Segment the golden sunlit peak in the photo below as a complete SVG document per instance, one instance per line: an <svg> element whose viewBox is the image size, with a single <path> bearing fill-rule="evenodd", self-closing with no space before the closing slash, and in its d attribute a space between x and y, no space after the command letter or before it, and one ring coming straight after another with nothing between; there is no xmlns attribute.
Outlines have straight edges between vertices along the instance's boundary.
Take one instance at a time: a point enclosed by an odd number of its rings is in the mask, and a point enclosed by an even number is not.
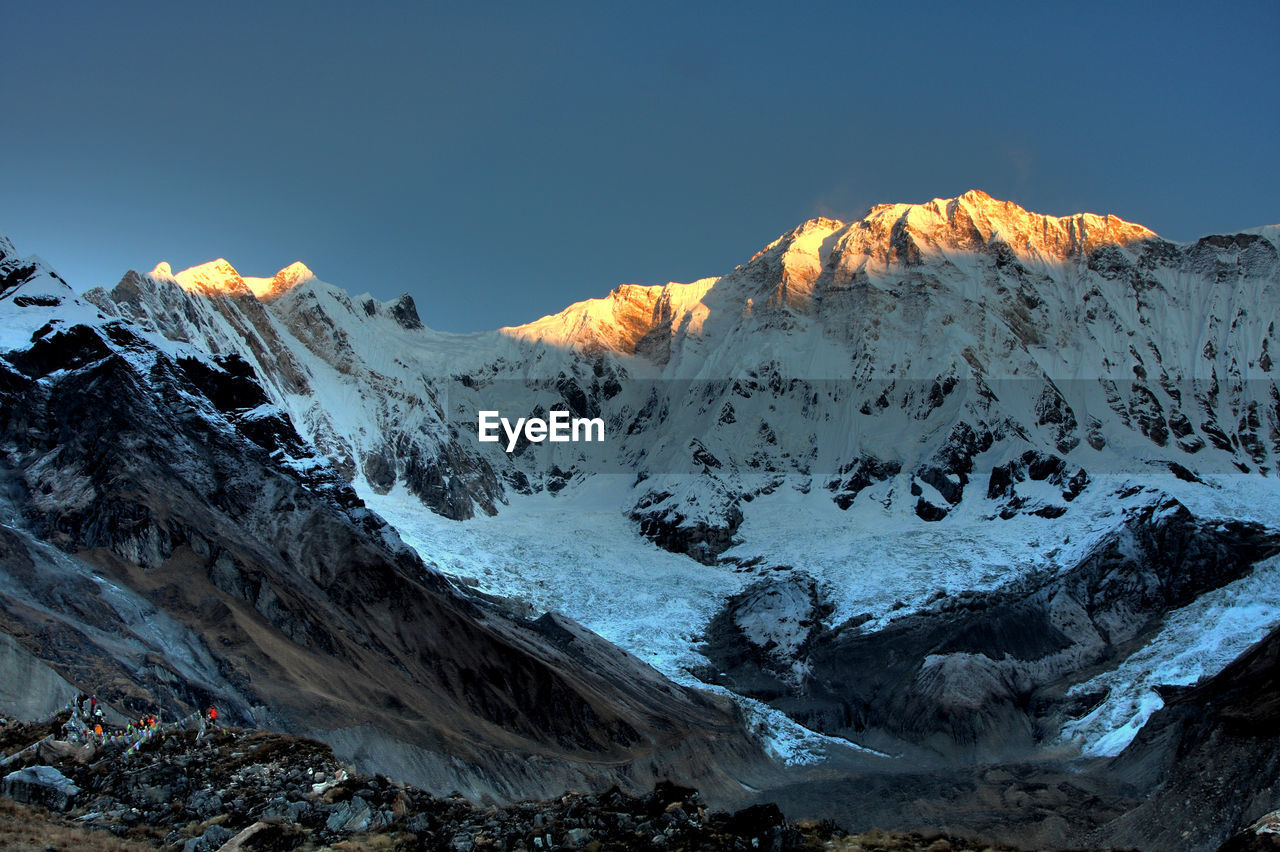
<svg viewBox="0 0 1280 852"><path fill-rule="evenodd" d="M314 278L314 274L306 265L298 260L278 272L272 278L244 278L245 283L259 300L267 301L277 298L298 285Z"/></svg>
<svg viewBox="0 0 1280 852"><path fill-rule="evenodd" d="M221 258L186 269L174 275L168 262L160 262L151 273L152 278L173 280L187 292L206 296L223 295L245 296L251 294L259 300L268 301L276 298L297 286L315 277L311 270L302 262L295 262L277 272L273 277L243 277L229 262Z"/></svg>
<svg viewBox="0 0 1280 852"><path fill-rule="evenodd" d="M225 294L229 295L246 293L248 288L239 273L229 262L221 258L186 269L172 276L185 291L215 295Z"/></svg>
<svg viewBox="0 0 1280 852"><path fill-rule="evenodd" d="M278 282L285 287L291 287L315 277L313 272L303 263L299 261L295 262L282 269L274 276L274 280Z"/></svg>
<svg viewBox="0 0 1280 852"><path fill-rule="evenodd" d="M875 206L861 219L854 223L840 248L854 253L896 258L902 250L925 252L955 250L971 251L982 245L1000 242L1020 256L1053 260L1082 256L1104 245L1126 245L1158 236L1148 229L1115 216L1080 213L1059 217L1030 212L1011 201L999 200L980 190L973 189L955 198L937 198L921 204L888 204ZM908 239L914 248L905 247Z"/></svg>

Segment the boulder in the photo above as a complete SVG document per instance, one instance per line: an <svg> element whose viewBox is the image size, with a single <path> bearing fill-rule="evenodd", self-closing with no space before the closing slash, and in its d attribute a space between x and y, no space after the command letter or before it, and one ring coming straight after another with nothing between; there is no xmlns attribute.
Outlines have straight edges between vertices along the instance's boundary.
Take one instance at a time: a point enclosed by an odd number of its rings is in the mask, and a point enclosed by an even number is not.
<svg viewBox="0 0 1280 852"><path fill-rule="evenodd" d="M221 825L213 825L208 827L204 833L198 837L189 839L182 847L183 852L216 852L234 837L232 832Z"/></svg>
<svg viewBox="0 0 1280 852"><path fill-rule="evenodd" d="M14 771L5 776L3 782L3 794L19 802L42 806L55 811L66 811L81 790L73 782L54 767L45 765L37 765Z"/></svg>

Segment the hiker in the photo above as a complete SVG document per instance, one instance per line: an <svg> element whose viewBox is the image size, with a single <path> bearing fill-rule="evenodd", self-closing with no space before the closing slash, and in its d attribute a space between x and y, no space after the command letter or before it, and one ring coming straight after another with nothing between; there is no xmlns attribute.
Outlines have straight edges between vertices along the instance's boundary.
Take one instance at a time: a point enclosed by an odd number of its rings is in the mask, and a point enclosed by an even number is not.
<svg viewBox="0 0 1280 852"><path fill-rule="evenodd" d="M217 722L218 712L215 706L210 706L208 712L208 720L211 725L216 725Z"/></svg>
<svg viewBox="0 0 1280 852"><path fill-rule="evenodd" d="M99 722L94 725L94 733L97 738L101 739L103 735L103 729L102 724Z"/></svg>

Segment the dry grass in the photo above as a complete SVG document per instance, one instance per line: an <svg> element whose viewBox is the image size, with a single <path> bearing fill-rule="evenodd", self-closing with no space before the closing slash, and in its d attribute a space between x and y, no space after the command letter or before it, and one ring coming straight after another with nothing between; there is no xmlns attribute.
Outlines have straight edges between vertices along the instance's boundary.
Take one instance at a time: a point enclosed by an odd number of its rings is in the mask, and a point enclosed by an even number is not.
<svg viewBox="0 0 1280 852"><path fill-rule="evenodd" d="M1000 844L989 844L981 841L931 834L888 832L874 829L865 833L829 839L823 844L823 848L845 852L1017 852L1016 847Z"/></svg>
<svg viewBox="0 0 1280 852"><path fill-rule="evenodd" d="M161 848L160 840L122 839L103 831L90 829L38 808L20 804L8 799L0 799L0 849L15 852L137 852Z"/></svg>

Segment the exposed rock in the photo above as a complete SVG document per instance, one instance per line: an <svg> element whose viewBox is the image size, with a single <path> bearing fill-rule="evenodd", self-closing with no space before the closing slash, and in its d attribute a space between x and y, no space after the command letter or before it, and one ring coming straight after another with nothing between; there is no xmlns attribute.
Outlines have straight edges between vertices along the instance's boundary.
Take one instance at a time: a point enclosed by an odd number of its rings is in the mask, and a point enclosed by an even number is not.
<svg viewBox="0 0 1280 852"><path fill-rule="evenodd" d="M234 836L232 832L221 825L214 824L210 826L198 837L188 839L182 846L183 852L219 852Z"/></svg>
<svg viewBox="0 0 1280 852"><path fill-rule="evenodd" d="M787 694L797 686L805 673L804 663L814 639L822 633L822 620L832 612L814 579L802 573L789 573L780 577L760 580L729 600L708 626L706 632L708 647L704 653L717 663L699 672L700 677L712 683L731 683L756 697L773 698Z"/></svg>
<svg viewBox="0 0 1280 852"><path fill-rule="evenodd" d="M892 460L883 462L873 457L864 455L855 461L841 466L837 471L838 477L831 480L827 487L834 492L834 499L841 509L847 510L861 491L874 484L891 478L901 472L901 463Z"/></svg>
<svg viewBox="0 0 1280 852"><path fill-rule="evenodd" d="M1131 512L1124 528L1100 542L1087 557L1071 569L1042 577L1030 576L994 592L941 599L930 608L896 619L872 634L850 627L814 631L794 659L804 678L783 690L775 667L746 636L721 629L706 649L714 671L729 673L722 681L735 690L767 700L813 728L865 742L885 737L924 746L948 756L1007 758L1028 753L1037 740L1038 718L1052 714L1064 688L1088 668L1115 657L1127 643L1154 628L1164 613L1247 573L1254 562L1280 551L1280 533L1250 522L1202 523L1175 501L1164 500ZM736 610L727 607L713 624L720 624Z"/></svg>
<svg viewBox="0 0 1280 852"><path fill-rule="evenodd" d="M9 772L3 779L3 794L22 803L37 805L57 811L65 811L70 807L81 791L79 787L54 767L46 765L35 765Z"/></svg>
<svg viewBox="0 0 1280 852"><path fill-rule="evenodd" d="M328 749L313 741L246 729L214 729L199 733L165 728L164 733L126 755L127 744L107 744L95 764L70 763L62 766L82 788L71 814L83 825L131 837L144 831L165 837L165 846L191 852L226 850L366 847L379 848L476 849L636 848L659 836L664 847L675 849L812 849L814 838L788 823L776 806L756 806L735 813L709 812L698 790L663 782L639 795L628 795L615 787L598 794L571 793L543 801L524 801L502 807L481 807L456 796L440 798L381 776L370 777L347 772ZM145 788L185 786L202 790L202 798L189 797L184 805L156 800ZM11 776L40 773L59 779L63 788L74 783L52 766L25 767ZM43 729L0 724L0 741L37 733ZM215 800L225 803L210 824L205 802ZM312 790L299 784L325 778Z"/></svg>

